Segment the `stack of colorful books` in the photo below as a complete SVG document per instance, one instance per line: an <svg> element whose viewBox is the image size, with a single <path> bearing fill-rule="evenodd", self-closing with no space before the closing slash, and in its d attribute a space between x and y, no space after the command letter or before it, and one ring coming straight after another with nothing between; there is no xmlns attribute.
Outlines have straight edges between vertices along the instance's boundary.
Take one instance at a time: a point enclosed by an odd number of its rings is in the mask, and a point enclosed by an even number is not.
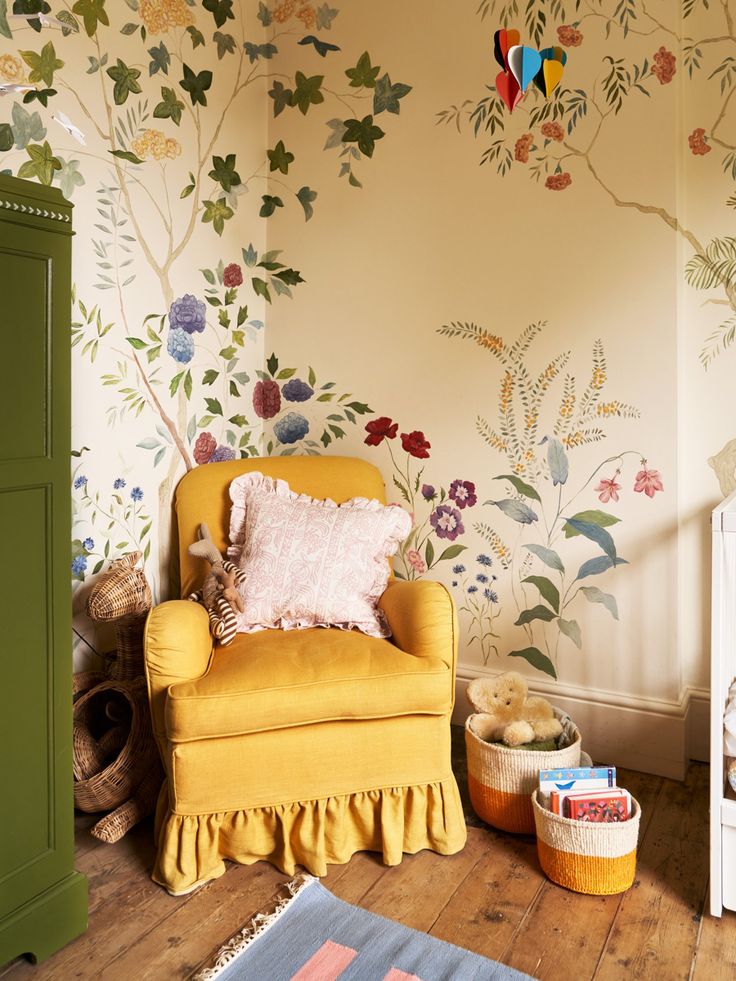
<svg viewBox="0 0 736 981"><path fill-rule="evenodd" d="M539 780L539 802L554 813L573 820L595 823L623 822L629 820L632 813L631 793L616 784L616 766L566 768L540 771Z"/></svg>

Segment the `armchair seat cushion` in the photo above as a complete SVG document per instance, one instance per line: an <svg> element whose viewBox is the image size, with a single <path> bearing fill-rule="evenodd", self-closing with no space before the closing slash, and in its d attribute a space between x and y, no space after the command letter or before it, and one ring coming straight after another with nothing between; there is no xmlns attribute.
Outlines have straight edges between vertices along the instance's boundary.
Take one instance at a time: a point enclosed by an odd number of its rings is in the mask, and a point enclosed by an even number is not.
<svg viewBox="0 0 736 981"><path fill-rule="evenodd" d="M166 727L169 740L179 742L243 734L334 720L387 718L413 714L444 715L452 711L453 679L451 670L440 658L412 656L388 641L370 637L356 631L312 628L295 631L268 630L252 634L239 634L229 647L217 648L207 673L198 679L170 685L166 707Z"/></svg>

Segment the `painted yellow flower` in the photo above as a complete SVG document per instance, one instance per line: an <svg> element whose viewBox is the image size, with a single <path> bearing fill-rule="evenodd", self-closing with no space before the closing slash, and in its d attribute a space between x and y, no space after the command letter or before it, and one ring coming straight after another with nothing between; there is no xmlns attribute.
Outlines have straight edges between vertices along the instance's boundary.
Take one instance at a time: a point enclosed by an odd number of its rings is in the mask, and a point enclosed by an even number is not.
<svg viewBox="0 0 736 981"><path fill-rule="evenodd" d="M141 0L139 11L141 18L150 34L156 34L165 33L176 27L187 27L195 23L191 11L184 0Z"/></svg>
<svg viewBox="0 0 736 981"><path fill-rule="evenodd" d="M506 371L501 388L501 395L500 404L502 412L506 412L510 406L513 388L513 377L510 371Z"/></svg>
<svg viewBox="0 0 736 981"><path fill-rule="evenodd" d="M278 23L282 23L289 19L293 14L296 8L296 0L284 0L273 10L273 17Z"/></svg>
<svg viewBox="0 0 736 981"><path fill-rule="evenodd" d="M611 402L599 404L596 408L596 412L598 416L606 417L620 415L621 411L620 405L618 401L611 401Z"/></svg>
<svg viewBox="0 0 736 981"><path fill-rule="evenodd" d="M23 80L24 75L22 63L12 55L5 54L0 57L0 75L6 80L12 82L18 82Z"/></svg>
<svg viewBox="0 0 736 981"><path fill-rule="evenodd" d="M297 14L297 18L301 20L306 30L312 29L316 21L316 13L314 9L311 5L307 4L300 9Z"/></svg>
<svg viewBox="0 0 736 981"><path fill-rule="evenodd" d="M567 396L563 398L560 406L559 413L560 418L564 419L568 419L572 417L575 399L574 396Z"/></svg>
<svg viewBox="0 0 736 981"><path fill-rule="evenodd" d="M143 159L150 157L156 160L161 160L165 158L173 159L181 153L181 147L177 140L165 137L164 133L155 129L146 129L142 134L132 141L131 148L136 155Z"/></svg>
<svg viewBox="0 0 736 981"><path fill-rule="evenodd" d="M496 335L489 334L487 331L483 331L477 340L480 345L485 348L494 352L499 353L503 350L504 345L502 339Z"/></svg>
<svg viewBox="0 0 736 981"><path fill-rule="evenodd" d="M600 389L606 381L606 371L602 368L596 368L593 372L591 382L591 387L595 389Z"/></svg>

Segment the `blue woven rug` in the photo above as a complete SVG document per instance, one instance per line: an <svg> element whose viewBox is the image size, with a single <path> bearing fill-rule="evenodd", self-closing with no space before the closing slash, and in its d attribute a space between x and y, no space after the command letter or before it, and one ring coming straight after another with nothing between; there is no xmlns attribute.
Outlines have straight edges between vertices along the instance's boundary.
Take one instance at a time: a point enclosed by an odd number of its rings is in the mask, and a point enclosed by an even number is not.
<svg viewBox="0 0 736 981"><path fill-rule="evenodd" d="M195 981L310 981L474 981L522 981L530 976L337 899L314 878L304 877L288 886L293 896L281 902L274 913L268 916L258 916L220 951L213 966L198 974Z"/></svg>

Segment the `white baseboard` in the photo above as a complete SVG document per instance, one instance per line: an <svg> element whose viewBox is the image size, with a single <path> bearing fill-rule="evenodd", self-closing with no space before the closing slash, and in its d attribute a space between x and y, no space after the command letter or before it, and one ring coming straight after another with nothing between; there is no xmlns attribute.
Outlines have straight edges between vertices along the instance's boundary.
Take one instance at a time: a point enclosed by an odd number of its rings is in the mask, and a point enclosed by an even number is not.
<svg viewBox="0 0 736 981"><path fill-rule="evenodd" d="M686 687L679 700L648 698L560 684L534 681L534 691L548 698L574 718L582 733L584 749L597 761L680 780L684 777L690 759L707 761L709 754L709 692L705 689ZM452 723L463 724L471 711L464 693L470 680L483 674L491 676L496 672L460 665L457 672L455 709Z"/></svg>

